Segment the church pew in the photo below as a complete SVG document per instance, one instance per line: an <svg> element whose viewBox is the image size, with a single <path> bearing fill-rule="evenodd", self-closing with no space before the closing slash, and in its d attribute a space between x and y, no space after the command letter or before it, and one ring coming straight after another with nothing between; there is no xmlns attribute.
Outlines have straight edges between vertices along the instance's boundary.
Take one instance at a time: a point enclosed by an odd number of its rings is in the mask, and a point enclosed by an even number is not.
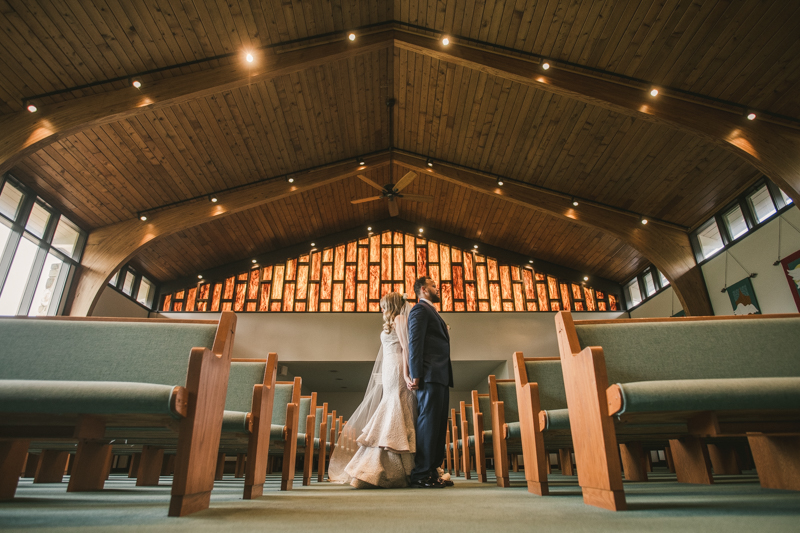
<svg viewBox="0 0 800 533"><path fill-rule="evenodd" d="M235 313L223 311L219 321L202 321L138 319L76 318L67 317L37 318L18 317L0 319L0 335L4 340L4 349L0 354L0 471L0 500L13 498L24 459L31 439L77 445L68 488L68 492L102 490L107 475L112 452L111 439L142 435L143 430L171 434L177 449L176 469L169 509L169 516L182 516L208 508L221 427L236 321Z"/></svg>
<svg viewBox="0 0 800 533"><path fill-rule="evenodd" d="M487 482L486 464L487 450L489 456L492 456L492 423L491 402L489 394L479 394L477 390L472 390L473 421L474 433L476 473L481 482Z"/></svg>
<svg viewBox="0 0 800 533"><path fill-rule="evenodd" d="M461 452L462 460L462 469L465 474L465 479L471 479L471 455L471 451L474 450L474 426L469 422L472 418L472 405L462 400L459 405L460 409L461 431L461 438L462 448Z"/></svg>
<svg viewBox="0 0 800 533"><path fill-rule="evenodd" d="M453 472L454 476L459 477L461 468L460 448L462 447L460 425L461 427L460 413L453 408L451 411L451 415L448 421L451 438L450 444L449 445L452 457Z"/></svg>
<svg viewBox="0 0 800 533"><path fill-rule="evenodd" d="M322 482L324 478L329 450L329 446L327 438L327 431L328 403L324 402L322 406L316 408L314 439L314 447L317 454L317 481Z"/></svg>
<svg viewBox="0 0 800 533"><path fill-rule="evenodd" d="M262 495L266 474L266 463L268 456L277 371L277 354L269 353L267 359L236 359L232 362L221 435L220 452L237 454L237 469L241 470L245 481L243 499L252 499Z"/></svg>
<svg viewBox="0 0 800 533"><path fill-rule="evenodd" d="M297 430L297 447L298 453L303 452L303 479L302 484L306 486L310 485L315 448L314 447L317 405L317 393L313 392L310 396L301 396L299 416L299 422Z"/></svg>
<svg viewBox="0 0 800 533"><path fill-rule="evenodd" d="M497 485L501 487L510 487L508 454L517 454L522 452L520 426L515 381L511 379L498 380L493 374L488 377L489 385L489 397L491 402L492 418L492 432L493 454Z"/></svg>
<svg viewBox="0 0 800 533"><path fill-rule="evenodd" d="M570 312L558 312L556 326L579 480L585 503L613 510L626 509L617 448L617 425L650 425L652 433L667 437L680 482L712 483L709 457L702 438L747 436L762 487L800 490L800 324L800 315L758 315L742 317L694 317L659 319L629 319L606 321L573 321ZM681 479L681 463L695 466L682 471L694 473L694 477Z"/></svg>
<svg viewBox="0 0 800 533"><path fill-rule="evenodd" d="M297 428L299 423L300 402L302 379L297 376L292 382L276 382L275 397L273 404L272 419L270 434L270 456L280 456L282 460L282 470L281 491L291 490L295 473L295 464L297 452Z"/></svg>

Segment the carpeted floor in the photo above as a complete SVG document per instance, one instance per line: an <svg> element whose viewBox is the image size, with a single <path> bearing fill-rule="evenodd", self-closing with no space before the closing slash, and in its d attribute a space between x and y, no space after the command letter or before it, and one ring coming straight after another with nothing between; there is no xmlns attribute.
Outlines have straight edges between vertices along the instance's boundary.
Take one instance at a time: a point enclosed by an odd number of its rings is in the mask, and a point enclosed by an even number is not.
<svg viewBox="0 0 800 533"><path fill-rule="evenodd" d="M66 483L34 485L30 479L21 480L15 501L0 503L0 531L151 531L222 532L267 531L293 532L298 531L400 531L404 532L481 531L591 532L696 531L730 533L736 531L800 531L800 492L762 490L754 475L721 477L713 486L679 484L667 471L654 473L650 482L624 484L630 511L614 513L584 505L575 479L554 474L551 478L552 496L541 498L527 493L523 473L512 474L512 488L504 489L456 477L456 487L438 490L404 489L360 491L323 482L303 488L299 477L292 492L279 492L279 475L270 475L264 497L249 502L241 499L243 480L227 476L215 485L210 509L184 518L167 518L171 478L162 478L160 487L135 487L135 482L122 475L112 475L101 493L66 493Z"/></svg>

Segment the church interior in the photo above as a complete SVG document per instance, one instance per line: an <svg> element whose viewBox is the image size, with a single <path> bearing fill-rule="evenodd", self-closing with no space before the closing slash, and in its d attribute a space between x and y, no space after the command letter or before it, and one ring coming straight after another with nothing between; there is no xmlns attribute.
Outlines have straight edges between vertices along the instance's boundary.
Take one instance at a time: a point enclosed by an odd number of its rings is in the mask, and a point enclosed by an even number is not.
<svg viewBox="0 0 800 533"><path fill-rule="evenodd" d="M553 531L796 530L800 512L800 194L800 3L778 0L120 0L5 0L0 3L0 373L0 527L5 531L130 530L175 531L374 529L386 531L522 529ZM448 330L452 371L444 469L454 484L441 490L357 489L327 479L334 449L359 450L359 436L346 424L362 402L382 341L382 297L399 292L410 306L422 304L413 284L425 276L437 284L440 301L433 304Z"/></svg>

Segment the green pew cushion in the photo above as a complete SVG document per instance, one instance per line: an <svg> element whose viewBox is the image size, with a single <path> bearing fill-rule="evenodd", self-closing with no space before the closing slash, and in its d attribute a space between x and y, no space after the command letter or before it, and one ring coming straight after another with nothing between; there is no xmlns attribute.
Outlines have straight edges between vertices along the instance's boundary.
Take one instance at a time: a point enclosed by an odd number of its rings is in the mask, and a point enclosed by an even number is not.
<svg viewBox="0 0 800 533"><path fill-rule="evenodd" d="M248 432L249 430L247 424L247 416L248 412L240 411L236 411L224 410L223 417L222 432Z"/></svg>
<svg viewBox="0 0 800 533"><path fill-rule="evenodd" d="M270 431L270 441L284 441L284 436L285 426L283 425L272 424Z"/></svg>
<svg viewBox="0 0 800 533"><path fill-rule="evenodd" d="M800 377L772 377L768 378L709 379L654 381L646 381L620 384L623 397L623 408L618 414L636 412L719 410L755 410L800 409Z"/></svg>
<svg viewBox="0 0 800 533"><path fill-rule="evenodd" d="M300 447L304 447L306 438L305 433L301 433L297 435L297 446Z"/></svg>
<svg viewBox="0 0 800 533"><path fill-rule="evenodd" d="M546 425L544 429L553 431L562 430L569 430L570 428L568 409L549 409L545 411L546 415Z"/></svg>
<svg viewBox="0 0 800 533"><path fill-rule="evenodd" d="M175 385L111 381L66 381L44 380L12 380L0 380L0 411L10 413L70 414L126 414L130 413L153 414L170 414L177 418L170 410L170 401Z"/></svg>
<svg viewBox="0 0 800 533"><path fill-rule="evenodd" d="M252 401L254 386L263 383L266 366L265 362L253 361L255 362L232 362L231 364L225 406L225 410L250 412L252 409Z"/></svg>
<svg viewBox="0 0 800 533"><path fill-rule="evenodd" d="M521 428L519 422L507 422L508 432L508 439L521 439Z"/></svg>

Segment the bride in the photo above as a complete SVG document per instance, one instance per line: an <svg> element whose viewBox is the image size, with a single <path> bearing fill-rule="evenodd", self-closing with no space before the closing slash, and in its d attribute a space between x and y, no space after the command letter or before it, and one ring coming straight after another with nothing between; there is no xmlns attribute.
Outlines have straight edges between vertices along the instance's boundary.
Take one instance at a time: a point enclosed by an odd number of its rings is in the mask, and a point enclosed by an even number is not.
<svg viewBox="0 0 800 533"><path fill-rule="evenodd" d="M407 318L411 307L398 292L385 294L380 303L384 321L381 337L381 346L364 399L345 426L331 456L329 468L329 480L339 483L348 483L357 488L395 488L408 486L409 475L414 468L416 404L416 398L407 386L411 381L408 370L408 333Z"/></svg>

